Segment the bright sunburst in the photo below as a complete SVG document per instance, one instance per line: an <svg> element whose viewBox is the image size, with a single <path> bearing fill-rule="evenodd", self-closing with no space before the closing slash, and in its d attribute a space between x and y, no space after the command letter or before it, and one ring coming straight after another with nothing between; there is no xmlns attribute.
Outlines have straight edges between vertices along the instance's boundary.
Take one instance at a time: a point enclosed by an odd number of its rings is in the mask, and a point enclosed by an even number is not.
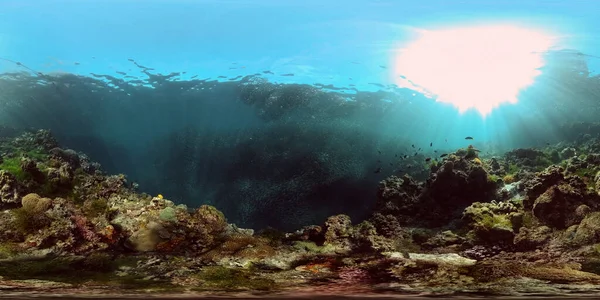
<svg viewBox="0 0 600 300"><path fill-rule="evenodd" d="M516 103L519 91L533 83L535 77L540 73L539 69L544 63L540 53L549 49L553 44L553 39L549 36L537 31L511 26L479 26L430 31L426 30L420 31L421 37L400 50L395 62L394 75L399 86L412 88L431 96L437 96L437 101L451 103L462 112L472 108L478 110L484 117L503 102Z"/></svg>

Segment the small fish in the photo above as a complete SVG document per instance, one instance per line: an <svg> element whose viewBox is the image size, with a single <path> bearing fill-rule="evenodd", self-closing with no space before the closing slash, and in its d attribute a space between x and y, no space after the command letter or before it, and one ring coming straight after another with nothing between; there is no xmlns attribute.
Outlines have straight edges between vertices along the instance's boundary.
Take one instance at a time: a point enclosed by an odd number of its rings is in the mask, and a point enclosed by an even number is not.
<svg viewBox="0 0 600 300"><path fill-rule="evenodd" d="M393 167L393 163L389 163L391 167L392 165Z"/></svg>
<svg viewBox="0 0 600 300"><path fill-rule="evenodd" d="M380 68L384 69L388 68L386 66L380 65L379 66Z"/></svg>
<svg viewBox="0 0 600 300"><path fill-rule="evenodd" d="M128 58L128 61L133 62L134 62L134 59L130 58Z"/></svg>
<svg viewBox="0 0 600 300"><path fill-rule="evenodd" d="M411 148L415 148L414 144L410 145L413 147Z"/></svg>
<svg viewBox="0 0 600 300"><path fill-rule="evenodd" d="M468 136L464 138L466 139L464 140L473 140L474 138L470 136Z"/></svg>
<svg viewBox="0 0 600 300"><path fill-rule="evenodd" d="M441 154L440 157L441 158L445 157L449 154L443 153L445 154Z"/></svg>
<svg viewBox="0 0 600 300"><path fill-rule="evenodd" d="M225 76L219 76L216 78L228 78Z"/></svg>
<svg viewBox="0 0 600 300"><path fill-rule="evenodd" d="M398 157L398 154L395 154L395 157Z"/></svg>
<svg viewBox="0 0 600 300"><path fill-rule="evenodd" d="M292 73L287 73L285 74L281 74L281 76L288 77L294 76L294 74Z"/></svg>
<svg viewBox="0 0 600 300"><path fill-rule="evenodd" d="M418 154L418 152L415 152L413 156L417 156Z"/></svg>
<svg viewBox="0 0 600 300"><path fill-rule="evenodd" d="M127 75L127 73L119 71L115 72L121 75Z"/></svg>
<svg viewBox="0 0 600 300"><path fill-rule="evenodd" d="M382 154L380 150L377 151L379 152L377 153Z"/></svg>
<svg viewBox="0 0 600 300"><path fill-rule="evenodd" d="M417 152L418 151L421 151L422 148L418 148Z"/></svg>
<svg viewBox="0 0 600 300"><path fill-rule="evenodd" d="M430 147L432 147L432 142L430 142Z"/></svg>
<svg viewBox="0 0 600 300"><path fill-rule="evenodd" d="M431 161L431 158L429 157L424 160L427 162Z"/></svg>
<svg viewBox="0 0 600 300"><path fill-rule="evenodd" d="M407 158L408 158L409 155L404 155L405 160Z"/></svg>
<svg viewBox="0 0 600 300"><path fill-rule="evenodd" d="M80 65L80 63L78 62L73 63L76 65Z"/></svg>
<svg viewBox="0 0 600 300"><path fill-rule="evenodd" d="M438 150L434 150L434 153L438 153Z"/></svg>
<svg viewBox="0 0 600 300"><path fill-rule="evenodd" d="M262 72L265 74L274 74L274 73L268 70Z"/></svg>
<svg viewBox="0 0 600 300"><path fill-rule="evenodd" d="M376 173L380 173L382 169L380 166L379 168L378 168L373 172Z"/></svg>

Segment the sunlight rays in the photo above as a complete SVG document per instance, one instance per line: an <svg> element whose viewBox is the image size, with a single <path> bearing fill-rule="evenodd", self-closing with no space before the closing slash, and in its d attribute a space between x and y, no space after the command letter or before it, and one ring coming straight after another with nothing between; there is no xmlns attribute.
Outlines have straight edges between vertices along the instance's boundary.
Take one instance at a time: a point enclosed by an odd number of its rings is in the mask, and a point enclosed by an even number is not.
<svg viewBox="0 0 600 300"><path fill-rule="evenodd" d="M541 32L512 26L480 26L435 30L421 30L419 38L398 51L394 64L394 74L396 84L416 90L436 99L438 101L452 104L461 112L474 108L484 117L491 113L493 109L504 103L516 103L519 92L534 82L535 77L541 74L539 70L544 64L541 52L547 51L553 44L553 38Z"/></svg>

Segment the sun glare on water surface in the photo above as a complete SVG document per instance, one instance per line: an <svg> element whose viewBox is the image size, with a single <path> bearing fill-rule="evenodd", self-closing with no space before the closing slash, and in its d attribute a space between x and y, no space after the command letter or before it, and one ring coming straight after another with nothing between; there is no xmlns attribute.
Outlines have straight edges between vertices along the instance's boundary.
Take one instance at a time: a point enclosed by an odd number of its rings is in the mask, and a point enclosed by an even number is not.
<svg viewBox="0 0 600 300"><path fill-rule="evenodd" d="M408 87L430 96L435 96L437 101L454 104L461 113L469 109L476 109L484 117L503 102L516 103L519 91L533 83L536 76L540 74L539 68L545 64L540 53L553 47L553 38L541 32L510 26L478 26L430 31L422 30L419 38L401 49L395 59L394 75L396 83L402 87Z"/></svg>

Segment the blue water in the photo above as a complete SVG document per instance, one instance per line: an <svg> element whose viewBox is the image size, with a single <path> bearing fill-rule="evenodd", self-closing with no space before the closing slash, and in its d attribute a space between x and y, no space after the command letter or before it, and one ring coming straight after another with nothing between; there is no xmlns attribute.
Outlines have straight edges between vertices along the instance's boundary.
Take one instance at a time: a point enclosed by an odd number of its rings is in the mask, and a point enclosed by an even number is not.
<svg viewBox="0 0 600 300"><path fill-rule="evenodd" d="M132 57L162 72L177 70L189 70L189 75L212 76L219 74L241 74L240 70L227 70L233 61L246 66L245 72L249 74L266 69L283 72L304 71L306 78L295 77L292 81L324 82L332 76L335 83L343 84L348 76L366 82L386 81L386 74L377 65L388 65L393 43L410 38L407 34L409 28L435 28L464 24L506 22L544 28L567 36L564 44L590 54L597 54L598 5L592 1L579 0L569 1L454 1L430 0L411 3L404 1L345 1L343 5L337 1L278 1L274 0L172 1L125 1L27 0L23 1L3 0L0 4L0 52L6 57L23 60L42 70L56 70L86 74L90 72L102 73L131 67L125 59ZM364 65L352 65L349 61L358 61ZM81 62L79 66L72 65L76 61Z"/></svg>
<svg viewBox="0 0 600 300"><path fill-rule="evenodd" d="M218 1L143 1L52 1L21 1L1 0L0 5L0 56L25 63L35 70L45 72L66 72L86 75L90 73L119 75L115 71L123 71L135 76L140 73L126 58L131 58L164 74L176 71L188 71L181 77L215 78L220 75L231 77L269 70L279 74L294 73L294 77L271 77L276 82L317 83L345 86L352 83L362 90L377 90L370 82L393 84L389 69L381 69L380 65L389 66L393 58L393 52L398 46L411 40L411 28L435 29L458 25L509 23L548 30L561 36L561 46L576 49L589 55L598 55L599 6L593 1L419 1L412 3L404 1L307 1L228 0ZM501 137L506 141L505 118L499 112L484 122L477 114L460 115L444 110L439 113L430 112L431 121L417 126L428 140L456 139L465 135L478 135L479 141L491 143ZM0 70L15 70L15 64L2 62ZM599 59L590 59L590 70L598 70Z"/></svg>

